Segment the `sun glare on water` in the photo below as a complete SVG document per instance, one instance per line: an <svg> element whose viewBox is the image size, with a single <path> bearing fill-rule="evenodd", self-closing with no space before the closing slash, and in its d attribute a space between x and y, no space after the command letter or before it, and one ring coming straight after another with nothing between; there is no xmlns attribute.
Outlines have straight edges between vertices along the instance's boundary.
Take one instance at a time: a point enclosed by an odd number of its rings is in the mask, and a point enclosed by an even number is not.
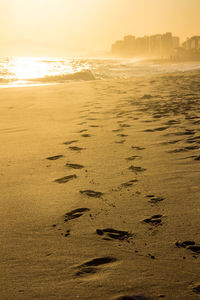
<svg viewBox="0 0 200 300"><path fill-rule="evenodd" d="M14 74L17 80L23 80L30 79L41 78L47 75L48 71L48 65L45 63L39 62L37 58L29 57L23 57L21 58L17 58L14 62L10 69L13 74Z"/></svg>
<svg viewBox="0 0 200 300"><path fill-rule="evenodd" d="M32 57L17 57L10 59L6 66L8 72L7 79L15 86L20 86L24 84L27 85L36 84L48 84L44 82L44 78L52 76L61 76L66 74L70 74L81 71L82 69L87 68L87 65L80 64L79 62L72 59L62 58Z"/></svg>

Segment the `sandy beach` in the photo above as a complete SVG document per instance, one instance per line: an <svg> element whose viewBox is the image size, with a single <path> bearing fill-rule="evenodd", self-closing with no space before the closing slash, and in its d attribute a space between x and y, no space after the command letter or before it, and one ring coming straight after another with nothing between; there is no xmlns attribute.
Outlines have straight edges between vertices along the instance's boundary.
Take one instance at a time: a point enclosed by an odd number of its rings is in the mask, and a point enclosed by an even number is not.
<svg viewBox="0 0 200 300"><path fill-rule="evenodd" d="M0 218L1 222L0 231L0 283L2 300L53 299L141 299L198 299L200 295L200 238L199 234L200 190L200 72L196 71L170 74L141 77L125 80L117 79L82 82L71 82L59 85L0 89L0 155L1 159L0 178Z"/></svg>

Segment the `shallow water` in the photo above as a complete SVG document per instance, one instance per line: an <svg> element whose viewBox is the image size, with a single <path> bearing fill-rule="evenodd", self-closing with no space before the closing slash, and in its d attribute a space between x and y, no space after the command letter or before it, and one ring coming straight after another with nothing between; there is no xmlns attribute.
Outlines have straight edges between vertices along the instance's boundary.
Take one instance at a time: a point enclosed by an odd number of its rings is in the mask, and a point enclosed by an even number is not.
<svg viewBox="0 0 200 300"><path fill-rule="evenodd" d="M60 57L56 58L42 57L38 58L34 57L5 57L0 59L0 87L14 87L18 86L54 84L64 82L70 80L85 80L119 78L119 79L126 78L131 78L137 76L141 76L166 73L171 72L176 72L192 70L200 68L200 64L194 63L184 63L162 64L152 62L148 62L141 59L137 59L97 58L98 59L90 58L68 58Z"/></svg>

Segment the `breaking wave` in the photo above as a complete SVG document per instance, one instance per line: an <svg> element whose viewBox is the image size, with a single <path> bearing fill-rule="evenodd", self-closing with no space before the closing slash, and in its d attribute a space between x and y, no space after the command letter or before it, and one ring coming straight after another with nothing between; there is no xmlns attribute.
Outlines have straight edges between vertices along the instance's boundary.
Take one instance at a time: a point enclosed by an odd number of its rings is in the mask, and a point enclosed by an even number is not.
<svg viewBox="0 0 200 300"><path fill-rule="evenodd" d="M50 83L61 83L65 81L72 80L85 80L83 81L95 80L95 76L94 75L90 70L82 70L84 71L77 72L70 74L56 75L52 75L46 76L42 78L40 78L30 79L31 82L35 82Z"/></svg>

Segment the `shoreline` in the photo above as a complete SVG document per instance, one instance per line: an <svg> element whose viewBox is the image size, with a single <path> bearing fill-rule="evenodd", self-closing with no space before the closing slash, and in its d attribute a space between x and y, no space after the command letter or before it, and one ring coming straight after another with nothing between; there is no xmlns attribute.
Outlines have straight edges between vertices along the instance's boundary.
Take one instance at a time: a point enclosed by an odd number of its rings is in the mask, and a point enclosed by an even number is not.
<svg viewBox="0 0 200 300"><path fill-rule="evenodd" d="M200 72L195 70L186 72L172 73L128 79L97 80L85 82L70 82L53 86L25 87L1 89L0 99L2 116L0 133L1 141L0 153L2 160L0 177L1 187L0 215L1 219L0 233L2 244L0 254L2 258L0 280L4 299L98 299L124 299L119 297L143 295L147 299L157 299L163 295L168 299L197 299L195 288L199 286L199 253L187 247L181 246L183 241L193 241L199 246L198 226L199 220L199 137L200 113L199 88Z"/></svg>

